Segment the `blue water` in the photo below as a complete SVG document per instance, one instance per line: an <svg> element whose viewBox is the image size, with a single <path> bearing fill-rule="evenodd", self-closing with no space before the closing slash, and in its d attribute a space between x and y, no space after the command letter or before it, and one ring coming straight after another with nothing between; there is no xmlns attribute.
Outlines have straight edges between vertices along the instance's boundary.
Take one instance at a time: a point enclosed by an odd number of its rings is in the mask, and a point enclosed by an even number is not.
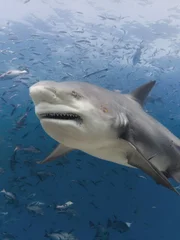
<svg viewBox="0 0 180 240"><path fill-rule="evenodd" d="M1 120L0 131L0 167L5 170L0 176L0 188L16 194L17 202L10 203L1 192L0 199L0 239L16 239L20 240L45 239L44 235L59 230L72 233L77 239L84 240L161 240L179 240L180 198L174 193L158 185L150 178L139 170L132 169L97 159L79 151L68 154L65 164L60 164L60 160L44 165L37 165L36 161L41 160L50 153L56 144L42 129L34 112L34 107L29 96L28 88L34 83L41 80L51 80L62 81L75 80L86 81L113 90L118 89L124 92L128 92L140 85L154 78L157 82L147 101L145 108L149 113L163 124L178 137L180 136L179 81L179 40L179 9L178 2L174 0L167 3L159 1L124 1L48 0L15 0L7 0L1 4L0 29L0 74L13 69L25 68L29 69L29 74L9 80L0 81L0 116ZM107 227L108 219L114 220L114 214L119 221L132 223L128 231L121 233L114 229ZM57 213L54 206L63 204L68 201L73 202L70 213ZM28 212L27 205L36 201L42 202L40 214ZM98 223L108 232L110 236L97 237ZM19 144L23 148L34 147L39 150L36 154L31 151L14 151ZM17 122L26 112L28 106L29 110L23 124L19 129ZM107 71L88 76L88 74L107 68ZM74 240L70 237L62 240ZM94 228L90 226L90 222L94 224ZM15 105L17 110L12 112Z"/></svg>

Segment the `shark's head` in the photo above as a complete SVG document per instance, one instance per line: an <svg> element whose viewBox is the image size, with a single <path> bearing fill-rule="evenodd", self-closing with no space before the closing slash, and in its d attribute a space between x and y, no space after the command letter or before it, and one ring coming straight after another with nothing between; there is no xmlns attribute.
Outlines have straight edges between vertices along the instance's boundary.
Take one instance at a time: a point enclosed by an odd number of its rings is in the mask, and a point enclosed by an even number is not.
<svg viewBox="0 0 180 240"><path fill-rule="evenodd" d="M97 142L101 138L102 140L108 138L115 137L116 133L110 126L117 122L114 118L111 109L107 107L108 101L108 93L112 93L109 91L100 89L96 86L83 82L64 82L44 81L40 81L30 87L30 95L35 105L35 112L40 121L43 128L53 139L64 144L69 147L80 148L79 144L85 143L86 144L97 144L96 137L97 135Z"/></svg>

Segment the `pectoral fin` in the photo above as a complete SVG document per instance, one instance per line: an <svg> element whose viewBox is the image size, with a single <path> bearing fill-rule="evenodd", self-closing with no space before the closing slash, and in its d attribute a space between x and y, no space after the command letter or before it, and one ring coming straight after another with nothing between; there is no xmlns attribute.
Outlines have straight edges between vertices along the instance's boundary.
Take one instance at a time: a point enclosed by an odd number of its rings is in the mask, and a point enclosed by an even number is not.
<svg viewBox="0 0 180 240"><path fill-rule="evenodd" d="M180 194L171 184L163 173L161 172L149 161L130 143L129 143L134 149L134 151L130 151L130 152L127 157L128 159L128 163L131 165L136 167L140 169L150 176L155 180L157 184L160 184L169 189L175 192L179 195L180 195Z"/></svg>
<svg viewBox="0 0 180 240"><path fill-rule="evenodd" d="M60 144L53 150L54 151L49 154L51 155L49 155L42 161L37 162L38 164L42 164L53 161L54 160L59 157L61 157L65 155L73 150L75 149L73 149L68 147L62 144Z"/></svg>

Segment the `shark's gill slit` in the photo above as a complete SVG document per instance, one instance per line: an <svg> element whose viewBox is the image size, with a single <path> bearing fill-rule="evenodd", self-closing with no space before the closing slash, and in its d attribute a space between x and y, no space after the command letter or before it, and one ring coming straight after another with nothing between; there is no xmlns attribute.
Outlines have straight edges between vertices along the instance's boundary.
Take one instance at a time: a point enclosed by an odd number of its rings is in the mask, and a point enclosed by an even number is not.
<svg viewBox="0 0 180 240"><path fill-rule="evenodd" d="M72 113L42 113L44 114L40 114L40 118L43 119L52 119L67 120L72 120L81 121L82 123L82 119L79 115Z"/></svg>

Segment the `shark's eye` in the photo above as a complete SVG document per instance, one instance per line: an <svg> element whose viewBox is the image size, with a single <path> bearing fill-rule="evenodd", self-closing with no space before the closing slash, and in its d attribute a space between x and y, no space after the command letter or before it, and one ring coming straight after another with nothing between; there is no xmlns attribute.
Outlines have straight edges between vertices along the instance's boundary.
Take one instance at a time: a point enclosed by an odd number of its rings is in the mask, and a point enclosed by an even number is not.
<svg viewBox="0 0 180 240"><path fill-rule="evenodd" d="M78 99L82 98L82 96L76 92L74 91L72 91L71 94L72 96Z"/></svg>

